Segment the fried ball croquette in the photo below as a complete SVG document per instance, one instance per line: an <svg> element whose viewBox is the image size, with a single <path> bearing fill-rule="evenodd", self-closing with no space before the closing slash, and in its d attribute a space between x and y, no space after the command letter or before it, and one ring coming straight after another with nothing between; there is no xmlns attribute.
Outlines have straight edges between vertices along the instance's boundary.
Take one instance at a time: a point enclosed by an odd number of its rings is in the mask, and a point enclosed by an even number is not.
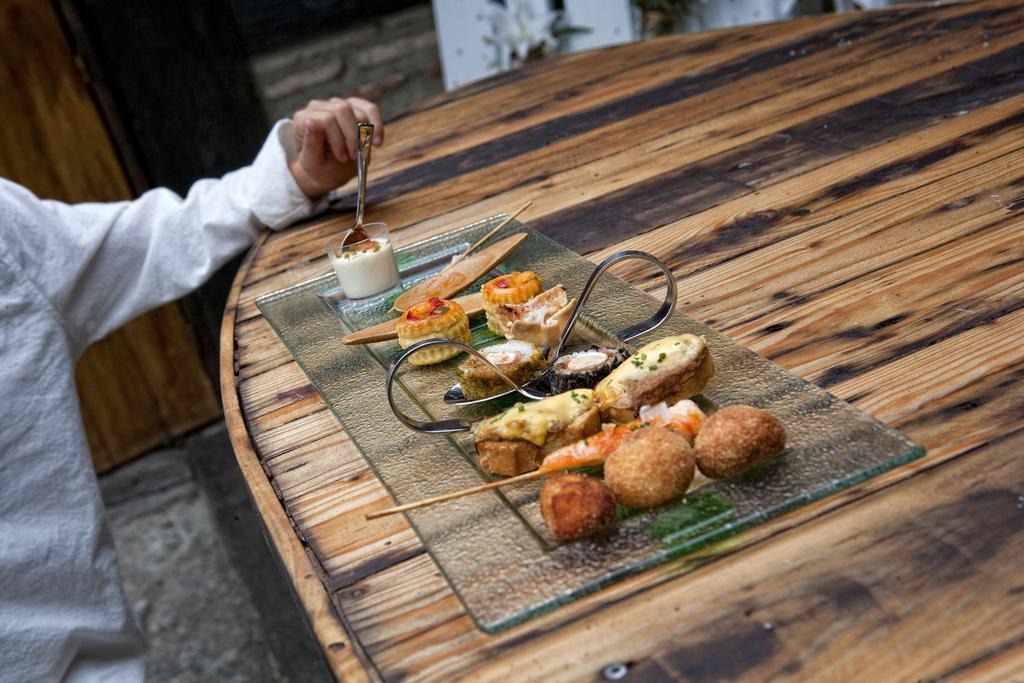
<svg viewBox="0 0 1024 683"><path fill-rule="evenodd" d="M604 466L605 481L621 504L634 508L648 508L656 506L683 495L693 480L695 469L695 456L687 438L680 433L658 426L647 426L638 429L626 437L615 451L608 456Z"/></svg>
<svg viewBox="0 0 1024 683"><path fill-rule="evenodd" d="M785 447L786 437L784 428L774 416L762 410L747 405L731 405L723 408L710 417L698 434L695 444L697 466L703 474L711 478L722 478L732 476L752 466L777 454Z"/></svg>
<svg viewBox="0 0 1024 683"><path fill-rule="evenodd" d="M563 473L548 479L542 487L540 494L541 513L548 528L557 539L564 540L577 539L592 535L610 526L615 521L616 507L616 499L611 490L598 479L577 473Z"/></svg>

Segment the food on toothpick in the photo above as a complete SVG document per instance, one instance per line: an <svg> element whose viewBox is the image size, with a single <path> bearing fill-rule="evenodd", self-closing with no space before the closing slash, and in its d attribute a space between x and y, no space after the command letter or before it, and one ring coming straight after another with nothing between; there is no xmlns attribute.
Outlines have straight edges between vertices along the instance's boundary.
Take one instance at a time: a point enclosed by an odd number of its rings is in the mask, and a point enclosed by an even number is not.
<svg viewBox="0 0 1024 683"><path fill-rule="evenodd" d="M635 419L641 406L654 404L663 401L671 403L698 395L715 372L713 360L703 339L690 333L661 339L647 344L613 371L594 388L603 419L620 423Z"/></svg>
<svg viewBox="0 0 1024 683"><path fill-rule="evenodd" d="M666 428L652 425L638 427L623 439L621 443L607 458L604 465L605 482L622 504L632 508L648 508L657 506L683 495L693 480L695 469L695 455L687 438L679 433Z"/></svg>
<svg viewBox="0 0 1024 683"><path fill-rule="evenodd" d="M461 291L486 275L518 247L527 237L527 233L517 233L449 266L403 293L395 300L394 310L403 311L420 302L435 298L448 298Z"/></svg>
<svg viewBox="0 0 1024 683"><path fill-rule="evenodd" d="M564 285L559 284L520 304L500 304L494 310L493 317L506 338L526 341L541 347L548 348L556 346L571 314L575 299L569 301Z"/></svg>
<svg viewBox="0 0 1024 683"><path fill-rule="evenodd" d="M552 535L559 540L571 540L590 536L607 528L615 521L616 499L611 490L598 479L577 473L563 473L548 479L541 488L540 497L541 514Z"/></svg>
<svg viewBox="0 0 1024 683"><path fill-rule="evenodd" d="M522 385L547 368L548 364L541 349L529 343L520 341L507 341L479 349L483 356L518 385ZM457 366L457 373L464 396L471 400L481 399L508 391L511 387L497 375L491 367L474 356L470 356Z"/></svg>
<svg viewBox="0 0 1024 683"><path fill-rule="evenodd" d="M537 469L544 456L567 444L583 439L597 432L601 428L600 416L595 403L592 390L583 389L556 395L532 403L518 403L494 417L486 418L474 424L472 431L481 465L491 473L506 476L513 476Z"/></svg>
<svg viewBox="0 0 1024 683"><path fill-rule="evenodd" d="M395 256L386 225L382 223L370 223L350 229L340 238L334 238L327 244L327 251L337 278L346 297L350 299L359 299L382 293L396 286L400 279Z"/></svg>
<svg viewBox="0 0 1024 683"><path fill-rule="evenodd" d="M554 391L561 392L579 388L592 388L618 366L628 357L628 353L621 349L605 348L595 346L587 350L579 351L561 356L552 364L551 385Z"/></svg>
<svg viewBox="0 0 1024 683"><path fill-rule="evenodd" d="M786 446L786 432L777 418L763 410L745 405L731 405L723 408L711 416L698 435L695 444L697 465L703 474L711 478L722 478L732 476L779 453Z"/></svg>
<svg viewBox="0 0 1024 683"><path fill-rule="evenodd" d="M541 280L537 274L531 271L514 272L494 278L483 285L481 291L483 297L488 329L495 334L503 335L506 333L494 315L498 305L517 304L525 303L541 291Z"/></svg>
<svg viewBox="0 0 1024 683"><path fill-rule="evenodd" d="M542 471L556 472L580 467L602 465L610 453L616 449L627 435L631 434L644 425L664 427L681 435L691 444L707 418L694 401L684 400L670 406L664 403L640 409L640 419L619 425L605 425L601 431L580 441L564 446L546 456L539 467Z"/></svg>
<svg viewBox="0 0 1024 683"><path fill-rule="evenodd" d="M404 312L397 324L398 341L403 349L423 340L437 338L453 339L468 344L472 343L467 314L456 301L434 298L416 305ZM428 365L441 362L461 353L461 349L452 345L436 345L416 352L407 360L414 365Z"/></svg>

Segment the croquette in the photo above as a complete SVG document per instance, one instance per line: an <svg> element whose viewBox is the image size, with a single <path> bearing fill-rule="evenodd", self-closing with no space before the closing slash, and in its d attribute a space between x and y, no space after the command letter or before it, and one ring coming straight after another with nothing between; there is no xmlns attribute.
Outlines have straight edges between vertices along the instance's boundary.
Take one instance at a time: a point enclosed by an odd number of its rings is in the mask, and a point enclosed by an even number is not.
<svg viewBox="0 0 1024 683"><path fill-rule="evenodd" d="M641 427L625 437L617 449L607 457L604 467L605 481L622 504L632 508L648 508L656 506L683 495L693 480L695 469L695 456L688 440L681 434L659 426Z"/></svg>
<svg viewBox="0 0 1024 683"><path fill-rule="evenodd" d="M747 405L731 405L723 408L710 417L698 434L695 444L697 466L703 474L711 478L720 478L732 476L779 453L786 445L785 430L777 418L765 411Z"/></svg>
<svg viewBox="0 0 1024 683"><path fill-rule="evenodd" d="M597 478L575 473L563 473L548 479L542 487L540 494L541 513L547 526L555 538L562 540L577 539L592 535L610 526L615 520L616 500L611 490Z"/></svg>

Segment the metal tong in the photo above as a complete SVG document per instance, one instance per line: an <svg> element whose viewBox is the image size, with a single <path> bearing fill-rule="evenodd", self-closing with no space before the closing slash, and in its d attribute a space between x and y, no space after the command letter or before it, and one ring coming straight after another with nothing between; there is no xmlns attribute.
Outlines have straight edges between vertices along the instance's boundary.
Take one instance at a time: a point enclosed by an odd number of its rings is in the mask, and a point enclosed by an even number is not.
<svg viewBox="0 0 1024 683"><path fill-rule="evenodd" d="M490 401L515 392L531 400L539 400L554 394L549 378L552 371L550 368L540 376L520 386L494 365L476 349L464 343L449 339L429 339L417 343L404 350L391 364L387 377L387 397L393 412L406 426L424 433L440 434L460 432L470 429L472 423L458 419L453 419L431 422L416 420L403 413L395 403L393 395L393 384L399 368L409 356L421 349L436 345L452 345L458 347L477 358L491 368L509 387L508 391L475 400L466 400L458 383L449 389L444 398L445 402L454 405L468 405ZM552 362L560 356L598 280L609 267L623 260L636 259L648 261L657 266L666 279L666 292L664 301L657 312L647 320L629 327L616 334L616 338L623 343L659 328L670 316L675 308L677 297L677 284L668 266L651 254L634 250L625 250L611 255L597 266L586 283L571 313L556 347L548 350L547 355Z"/></svg>

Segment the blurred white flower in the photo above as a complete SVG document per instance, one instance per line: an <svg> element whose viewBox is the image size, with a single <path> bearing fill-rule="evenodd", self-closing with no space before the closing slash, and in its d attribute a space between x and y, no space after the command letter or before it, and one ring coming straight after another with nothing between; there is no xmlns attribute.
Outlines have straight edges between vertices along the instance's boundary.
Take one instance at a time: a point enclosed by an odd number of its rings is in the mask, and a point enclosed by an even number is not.
<svg viewBox="0 0 1024 683"><path fill-rule="evenodd" d="M496 42L503 52L508 52L498 57L502 66L525 62L529 56L547 54L557 50L559 42L554 34L555 26L562 17L561 12L548 10L539 12L526 0L507 0L507 6L493 2L489 3L489 16L494 32L494 37L485 37L486 42Z"/></svg>

